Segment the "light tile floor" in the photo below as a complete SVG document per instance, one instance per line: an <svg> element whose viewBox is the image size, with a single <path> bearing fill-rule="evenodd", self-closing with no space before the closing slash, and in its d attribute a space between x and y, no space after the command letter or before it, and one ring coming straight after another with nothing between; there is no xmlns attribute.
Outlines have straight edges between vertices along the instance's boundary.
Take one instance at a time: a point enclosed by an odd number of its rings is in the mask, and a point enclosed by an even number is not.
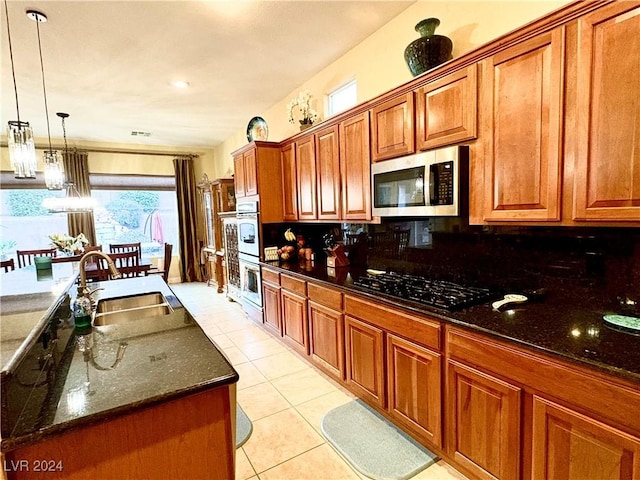
<svg viewBox="0 0 640 480"><path fill-rule="evenodd" d="M250 439L236 453L236 480L327 480L368 479L352 468L323 437L319 423L326 412L355 398L350 392L318 370L245 316L239 304L228 301L224 295L202 283L171 284L175 293L196 319L206 333L226 355L240 375L237 394L238 401L254 425ZM415 480L465 480L464 476L441 460L412 478Z"/></svg>

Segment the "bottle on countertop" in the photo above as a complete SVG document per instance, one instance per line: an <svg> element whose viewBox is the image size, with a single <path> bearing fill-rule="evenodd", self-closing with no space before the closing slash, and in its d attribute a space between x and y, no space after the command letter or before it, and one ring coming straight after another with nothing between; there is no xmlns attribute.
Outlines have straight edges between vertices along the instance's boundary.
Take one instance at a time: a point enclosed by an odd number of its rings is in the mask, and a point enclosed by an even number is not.
<svg viewBox="0 0 640 480"><path fill-rule="evenodd" d="M91 299L83 294L79 287L78 293L77 297L72 300L71 305L71 309L76 329L77 328L85 328L91 325L92 315L92 306Z"/></svg>

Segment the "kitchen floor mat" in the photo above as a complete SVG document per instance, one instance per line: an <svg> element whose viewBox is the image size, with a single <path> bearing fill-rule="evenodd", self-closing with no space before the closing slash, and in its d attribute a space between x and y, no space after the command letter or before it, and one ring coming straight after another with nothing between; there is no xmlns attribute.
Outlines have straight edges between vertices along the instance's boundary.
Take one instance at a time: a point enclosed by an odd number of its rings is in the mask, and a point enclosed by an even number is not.
<svg viewBox="0 0 640 480"><path fill-rule="evenodd" d="M249 438L253 430L253 426L251 421L246 414L239 404L236 404L236 448L240 448Z"/></svg>
<svg viewBox="0 0 640 480"><path fill-rule="evenodd" d="M327 412L321 421L321 429L327 439L356 470L369 477L378 480L407 480L434 463L439 458L389 422L384 417L360 400L355 400Z"/></svg>

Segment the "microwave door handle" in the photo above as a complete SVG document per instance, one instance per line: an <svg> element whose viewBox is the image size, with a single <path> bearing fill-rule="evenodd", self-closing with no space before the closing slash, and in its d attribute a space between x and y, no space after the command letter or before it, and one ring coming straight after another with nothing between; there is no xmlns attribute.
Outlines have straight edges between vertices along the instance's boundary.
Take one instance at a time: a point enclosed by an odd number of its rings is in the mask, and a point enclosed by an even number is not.
<svg viewBox="0 0 640 480"><path fill-rule="evenodd" d="M429 193L430 205L437 205L436 193L437 189L436 188L436 172L432 165L429 169Z"/></svg>

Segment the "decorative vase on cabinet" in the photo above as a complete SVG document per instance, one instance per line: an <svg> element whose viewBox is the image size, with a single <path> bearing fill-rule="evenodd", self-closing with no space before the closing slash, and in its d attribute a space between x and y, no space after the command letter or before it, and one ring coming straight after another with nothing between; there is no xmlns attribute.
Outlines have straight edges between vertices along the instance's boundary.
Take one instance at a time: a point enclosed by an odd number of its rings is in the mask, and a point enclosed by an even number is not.
<svg viewBox="0 0 640 480"><path fill-rule="evenodd" d="M419 75L453 58L451 54L453 46L452 40L445 36L434 34L435 30L440 24L440 20L436 18L429 18L421 21L415 26L415 30L420 33L421 37L410 43L406 48L404 54L405 60L413 76Z"/></svg>

